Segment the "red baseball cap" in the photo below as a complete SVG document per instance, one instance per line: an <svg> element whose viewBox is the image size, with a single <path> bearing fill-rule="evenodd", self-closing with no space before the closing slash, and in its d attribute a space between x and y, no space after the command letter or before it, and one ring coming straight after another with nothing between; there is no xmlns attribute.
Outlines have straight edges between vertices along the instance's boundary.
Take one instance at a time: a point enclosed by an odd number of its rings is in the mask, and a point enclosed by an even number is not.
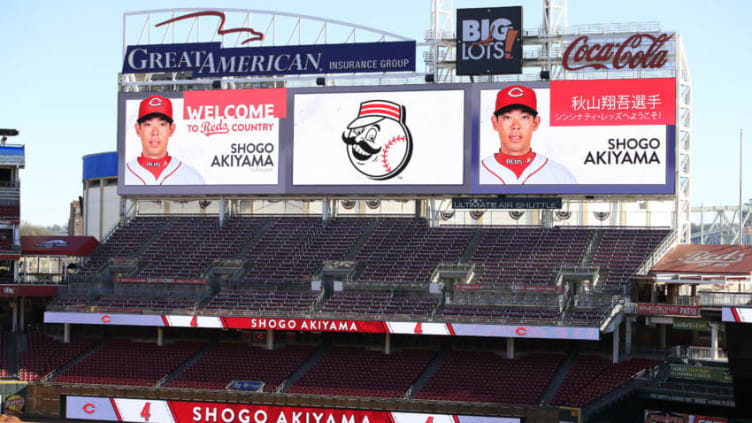
<svg viewBox="0 0 752 423"><path fill-rule="evenodd" d="M172 104L170 100L162 96L154 95L156 96L151 96L143 100L140 104L138 118L138 124L152 117L159 116L165 118L169 123L173 123L172 112Z"/></svg>
<svg viewBox="0 0 752 423"><path fill-rule="evenodd" d="M502 110L513 106L522 107L532 110L537 116L537 98L535 92L530 88L518 85L513 85L500 90L497 94L496 101L495 114Z"/></svg>

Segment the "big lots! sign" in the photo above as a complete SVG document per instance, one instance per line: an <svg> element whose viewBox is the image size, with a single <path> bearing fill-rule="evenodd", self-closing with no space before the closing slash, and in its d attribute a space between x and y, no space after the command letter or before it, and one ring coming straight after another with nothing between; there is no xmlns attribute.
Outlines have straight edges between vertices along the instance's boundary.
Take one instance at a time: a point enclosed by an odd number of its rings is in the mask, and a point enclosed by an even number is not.
<svg viewBox="0 0 752 423"><path fill-rule="evenodd" d="M566 70L573 71L591 68L596 70L647 69L655 69L662 68L668 61L669 48L665 44L673 38L673 34L664 34L656 35L645 33L639 33L631 36L621 42L592 40L587 36L581 36L571 41L562 56L562 65Z"/></svg>

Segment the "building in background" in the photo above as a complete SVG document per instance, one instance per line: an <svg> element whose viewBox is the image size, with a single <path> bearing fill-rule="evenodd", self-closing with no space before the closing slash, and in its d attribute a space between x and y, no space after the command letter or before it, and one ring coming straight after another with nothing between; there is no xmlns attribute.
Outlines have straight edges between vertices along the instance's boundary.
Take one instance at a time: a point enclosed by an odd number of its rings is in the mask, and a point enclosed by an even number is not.
<svg viewBox="0 0 752 423"><path fill-rule="evenodd" d="M70 211L68 225L68 235L73 236L79 236L83 234L83 219L81 205L81 200L73 200L70 205Z"/></svg>

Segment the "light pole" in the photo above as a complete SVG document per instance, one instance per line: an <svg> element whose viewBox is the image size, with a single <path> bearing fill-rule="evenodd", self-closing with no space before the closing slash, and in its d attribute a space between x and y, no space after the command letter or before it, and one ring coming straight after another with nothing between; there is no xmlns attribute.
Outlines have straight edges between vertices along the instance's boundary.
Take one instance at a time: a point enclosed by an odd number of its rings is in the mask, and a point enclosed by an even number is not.
<svg viewBox="0 0 752 423"><path fill-rule="evenodd" d="M3 145L5 145L8 136L15 136L19 135L19 131L16 129L4 129L0 128L0 138L1 136L0 143Z"/></svg>

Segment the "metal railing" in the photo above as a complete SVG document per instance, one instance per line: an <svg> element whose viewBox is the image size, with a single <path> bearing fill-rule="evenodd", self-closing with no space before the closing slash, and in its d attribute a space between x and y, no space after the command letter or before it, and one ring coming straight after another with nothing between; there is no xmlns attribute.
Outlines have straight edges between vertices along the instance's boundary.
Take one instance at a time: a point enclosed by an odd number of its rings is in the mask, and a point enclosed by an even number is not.
<svg viewBox="0 0 752 423"><path fill-rule="evenodd" d="M675 346L669 349L668 356L673 358L698 360L713 361L728 361L728 356L725 350L718 349L716 352L716 358L714 358L713 349L709 347L685 346Z"/></svg>
<svg viewBox="0 0 752 423"><path fill-rule="evenodd" d="M516 292L494 293L471 291L459 293L455 291L452 304L465 305L487 305L532 307L541 306L546 306L553 307L562 306L564 297L559 293Z"/></svg>
<svg viewBox="0 0 752 423"><path fill-rule="evenodd" d="M708 384L684 382L672 381L653 379L647 376L643 376L638 379L642 386L649 387L652 389L660 389L673 391L677 391L694 394L700 394L717 396L722 397L728 397L729 400L733 400L733 387L714 384L710 385Z"/></svg>
<svg viewBox="0 0 752 423"><path fill-rule="evenodd" d="M699 305L708 306L731 306L748 305L752 304L752 293L722 293L700 292L698 295L699 297L697 301Z"/></svg>
<svg viewBox="0 0 752 423"><path fill-rule="evenodd" d="M64 282L63 275L59 274L44 274L30 273L24 274L22 273L18 275L19 277L19 282L23 284L60 284Z"/></svg>
<svg viewBox="0 0 752 423"><path fill-rule="evenodd" d="M675 296L673 299L672 304L679 305L698 305L699 301L699 298L695 296Z"/></svg>
<svg viewBox="0 0 752 423"><path fill-rule="evenodd" d="M594 294L592 295L575 295L574 299L574 303L576 307L586 307L599 308L612 307L617 304L623 299L619 296L605 295L600 295Z"/></svg>

